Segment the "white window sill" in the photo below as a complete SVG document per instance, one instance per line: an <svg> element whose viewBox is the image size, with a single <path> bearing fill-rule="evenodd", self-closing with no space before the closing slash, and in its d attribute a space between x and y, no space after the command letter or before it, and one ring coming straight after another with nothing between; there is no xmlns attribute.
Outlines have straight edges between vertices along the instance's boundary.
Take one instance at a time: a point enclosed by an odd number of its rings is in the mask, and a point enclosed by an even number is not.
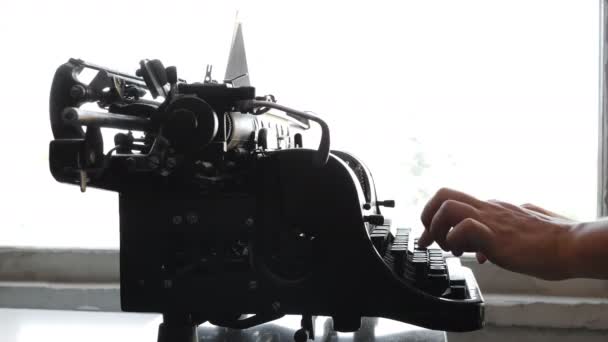
<svg viewBox="0 0 608 342"><path fill-rule="evenodd" d="M59 250L24 248L1 248L0 253L0 307L14 308L69 310L82 310L112 312L120 311L119 268L118 250ZM474 259L464 257L462 263L473 270L486 300L486 324L494 326L511 327L560 328L600 330L608 329L608 281L577 279L558 282L545 281L509 272L490 264L479 265Z"/></svg>

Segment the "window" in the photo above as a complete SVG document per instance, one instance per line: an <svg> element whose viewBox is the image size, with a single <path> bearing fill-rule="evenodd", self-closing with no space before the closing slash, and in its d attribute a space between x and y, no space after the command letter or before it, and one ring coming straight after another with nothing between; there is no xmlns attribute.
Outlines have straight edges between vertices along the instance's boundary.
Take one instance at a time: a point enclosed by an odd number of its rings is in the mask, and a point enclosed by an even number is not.
<svg viewBox="0 0 608 342"><path fill-rule="evenodd" d="M324 114L333 129L333 147L350 150L366 162L374 174L380 197L397 199L398 209L391 213L406 225L417 224L421 206L441 186L455 187L485 199L496 198L517 203L532 202L579 219L593 219L596 211L598 76L598 8L597 3L528 1L441 1L437 2L401 2L397 4L339 4L319 9L292 5L279 7L282 15L265 28L256 22L246 27L252 78L261 89L275 92L278 99ZM254 35L269 36L283 47L280 53L255 48ZM277 32L272 27L298 27Z"/></svg>
<svg viewBox="0 0 608 342"><path fill-rule="evenodd" d="M391 213L401 225L417 225L421 206L441 185L458 188L483 198L497 198L517 203L530 201L579 219L593 219L596 209L599 8L595 2L538 0L534 1L465 0L428 2L318 3L287 4L277 1L251 5L187 2L165 7L127 3L99 6L87 3L36 3L36 10L27 2L2 3L2 32L14 32L1 38L10 54L3 54L5 82L0 87L3 94L10 94L3 103L5 116L3 140L5 161L0 179L6 210L2 217L2 244L100 248L118 246L117 195L93 190L83 196L76 188L54 182L47 168L47 149L51 136L48 118L48 95L54 70L71 56L132 73L141 58L160 58L167 65L177 65L180 76L191 81L202 80L206 63L214 64L214 76L221 80L228 51L236 7L241 10L252 82L260 94L273 93L281 103L319 113L331 124L333 148L351 151L365 161L374 173L379 196L397 200L398 207Z"/></svg>
<svg viewBox="0 0 608 342"><path fill-rule="evenodd" d="M71 56L123 71L134 72L141 58L159 58L167 65L177 65L179 76L192 82L204 79L205 64L214 64L214 77L221 80L227 59L236 8L243 22L251 79L259 94L273 93L282 104L319 113L331 126L333 148L353 152L373 170L380 199L395 199L398 207L389 213L399 225L416 226L422 205L439 187L448 186L467 191L483 199L496 198L517 203L532 202L580 220L595 218L598 162L599 7L596 1L506 0L371 1L243 2L182 1L169 3L107 1L98 3L78 1L33 2L26 1L0 1L0 41L3 70L2 95L2 144L0 245L99 249L118 247L118 197L114 193L91 189L83 196L76 187L54 182L48 169L48 144L52 137L48 116L48 97L54 70ZM479 278L501 283L501 287L481 287L499 292L509 286L513 294L538 289L544 295L603 295L606 282L565 282L558 285L519 278L486 264ZM43 276L67 268L65 275L101 273L97 268L80 270L66 258L51 253L45 262L25 258L25 264L37 262ZM50 312L37 315L9 337L23 342L39 339L40 328L58 332L48 325ZM153 338L158 317L129 315L138 325L118 327L119 332L133 337L143 332ZM97 313L79 322L77 332L117 326L124 315L108 315L108 323L97 323ZM115 284L117 261L106 255L103 278ZM93 265L100 257L91 251L78 251L71 257ZM56 308L42 290L30 301L46 308ZM63 312L59 320L70 319L74 313ZM14 317L12 310L1 315Z"/></svg>

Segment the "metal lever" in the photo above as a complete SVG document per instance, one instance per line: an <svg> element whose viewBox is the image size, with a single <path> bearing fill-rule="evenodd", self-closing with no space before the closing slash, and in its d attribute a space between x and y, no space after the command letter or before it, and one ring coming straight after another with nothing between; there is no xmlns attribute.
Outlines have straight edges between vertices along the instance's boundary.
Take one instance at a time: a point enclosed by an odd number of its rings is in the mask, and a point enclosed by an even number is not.
<svg viewBox="0 0 608 342"><path fill-rule="evenodd" d="M320 118L310 113L297 110L270 101L248 100L240 102L238 109L242 112L253 112L253 109L258 108L273 108L284 112L289 116L298 119L310 120L315 122L321 126L321 138L316 157L314 163L315 161L316 166L321 167L326 165L329 159L330 149L330 134L328 124Z"/></svg>

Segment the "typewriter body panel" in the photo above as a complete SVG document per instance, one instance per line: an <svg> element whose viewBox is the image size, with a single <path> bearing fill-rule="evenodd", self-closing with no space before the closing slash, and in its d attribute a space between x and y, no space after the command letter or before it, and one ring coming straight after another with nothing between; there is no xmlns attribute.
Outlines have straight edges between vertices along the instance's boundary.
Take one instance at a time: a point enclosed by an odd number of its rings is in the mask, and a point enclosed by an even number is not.
<svg viewBox="0 0 608 342"><path fill-rule="evenodd" d="M333 155L325 168L314 168L310 162L315 150L284 150L274 154L258 166L254 193L219 194L198 198L180 192L173 195L166 192L139 194L121 194L121 286L122 304L125 311L148 312L169 312L185 309L220 325L225 317L237 317L244 313L264 314L278 308L283 314L305 314L331 316L337 329L348 331L357 330L361 317L385 317L439 330L464 331L478 329L482 323L482 298L478 293L455 300L431 295L402 279L386 264L369 237L375 226L364 222L363 192L356 177L343 160ZM373 207L367 214L378 211Z"/></svg>
<svg viewBox="0 0 608 342"><path fill-rule="evenodd" d="M290 314L302 315L302 330L312 337L311 318L319 315L332 317L335 331L356 331L363 317L385 317L437 330L464 331L479 329L483 324L483 299L471 271L460 266L457 258L446 258L439 250L418 248L408 228L392 227L381 211L383 206L394 206L394 202L378 200L370 170L350 153L329 150L329 128L318 116L279 105L272 96L259 97L247 82L237 85L242 75L220 83L213 81L209 71L204 83L189 83L178 78L175 67L165 68L158 60L142 60L136 76L72 59L57 69L51 90L50 115L54 138L50 144L49 159L51 174L59 182L114 191L119 193L121 302L124 312L161 312L165 319L159 330L159 341L191 340L185 328L208 321L219 326L244 329ZM102 129L118 129L112 149L104 149ZM313 123L322 127L318 148L312 148L310 129ZM78 76L85 68L98 72L90 82L82 82ZM89 108L95 103L102 111Z"/></svg>

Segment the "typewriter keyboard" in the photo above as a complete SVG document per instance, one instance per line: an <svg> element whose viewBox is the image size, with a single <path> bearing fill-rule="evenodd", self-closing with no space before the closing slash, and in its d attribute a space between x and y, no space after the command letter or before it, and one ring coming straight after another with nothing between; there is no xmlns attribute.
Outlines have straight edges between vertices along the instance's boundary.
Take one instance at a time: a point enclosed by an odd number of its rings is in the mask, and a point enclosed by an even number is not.
<svg viewBox="0 0 608 342"><path fill-rule="evenodd" d="M461 273L460 259L453 257L444 257L442 250L437 248L420 248L417 244L418 238L413 238L409 228L399 228L393 237L388 226L376 226L370 235L373 243L387 265L400 277L405 281L420 289L433 295L456 299L465 299L470 298L464 276Z"/></svg>

